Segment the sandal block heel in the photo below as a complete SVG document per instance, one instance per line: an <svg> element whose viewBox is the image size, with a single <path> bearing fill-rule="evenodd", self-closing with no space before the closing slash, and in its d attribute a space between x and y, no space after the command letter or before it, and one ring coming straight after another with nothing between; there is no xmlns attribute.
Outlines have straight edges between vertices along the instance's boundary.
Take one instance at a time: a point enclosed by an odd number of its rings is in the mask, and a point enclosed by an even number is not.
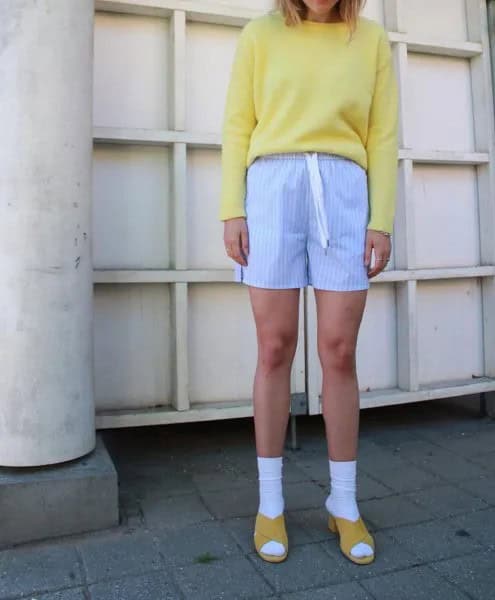
<svg viewBox="0 0 495 600"><path fill-rule="evenodd" d="M346 558L357 564L368 564L374 561L375 557L375 545L374 540L367 528L361 516L357 521L353 521L343 518L334 516L329 513L328 522L328 529L334 533L338 534L340 549ZM367 544L373 549L373 554L369 556L359 557L351 555L351 549L360 542Z"/></svg>

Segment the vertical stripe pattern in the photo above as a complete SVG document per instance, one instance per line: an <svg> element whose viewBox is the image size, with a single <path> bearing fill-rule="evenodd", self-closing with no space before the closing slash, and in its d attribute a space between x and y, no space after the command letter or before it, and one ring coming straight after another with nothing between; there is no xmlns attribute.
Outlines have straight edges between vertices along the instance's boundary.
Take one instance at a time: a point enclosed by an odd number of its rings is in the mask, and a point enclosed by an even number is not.
<svg viewBox="0 0 495 600"><path fill-rule="evenodd" d="M369 214L367 176L365 169L350 159L337 155L321 153L287 153L259 156L247 169L245 206L249 240L249 253L246 267L234 263L234 280L251 286L276 289L304 287L310 285L317 289L346 291L370 288L364 260L366 232ZM328 243L322 243L322 229L328 236ZM316 168L320 173L315 187Z"/></svg>

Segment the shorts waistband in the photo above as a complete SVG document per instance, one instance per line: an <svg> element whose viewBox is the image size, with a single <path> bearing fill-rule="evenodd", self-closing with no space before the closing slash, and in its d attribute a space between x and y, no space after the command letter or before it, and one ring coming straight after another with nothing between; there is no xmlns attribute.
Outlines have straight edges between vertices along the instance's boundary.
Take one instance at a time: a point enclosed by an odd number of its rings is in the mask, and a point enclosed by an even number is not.
<svg viewBox="0 0 495 600"><path fill-rule="evenodd" d="M267 154L258 156L255 160L260 160L273 159L277 160L284 159L291 159L306 160L306 156L309 152L300 151L302 152L279 153ZM322 152L310 152L314 155L317 155L318 159L331 160L338 160L349 161L354 162L350 158L337 154Z"/></svg>

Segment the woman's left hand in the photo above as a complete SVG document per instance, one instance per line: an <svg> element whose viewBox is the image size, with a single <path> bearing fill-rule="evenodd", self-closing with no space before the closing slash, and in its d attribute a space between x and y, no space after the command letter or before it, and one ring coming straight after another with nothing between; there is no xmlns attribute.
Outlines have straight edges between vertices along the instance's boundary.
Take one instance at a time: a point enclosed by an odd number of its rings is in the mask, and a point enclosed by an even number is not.
<svg viewBox="0 0 495 600"><path fill-rule="evenodd" d="M391 250L391 244L390 237L381 232L371 229L367 229L366 235L365 264L368 268L368 278L371 278L375 276L385 268L389 261ZM374 249L375 261L374 267L370 270L372 248Z"/></svg>

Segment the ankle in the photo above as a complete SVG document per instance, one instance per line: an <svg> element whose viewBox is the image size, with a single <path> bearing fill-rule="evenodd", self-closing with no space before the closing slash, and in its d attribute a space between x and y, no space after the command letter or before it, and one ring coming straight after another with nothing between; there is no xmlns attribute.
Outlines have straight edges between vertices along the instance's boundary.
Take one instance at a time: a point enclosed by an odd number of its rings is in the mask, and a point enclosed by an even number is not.
<svg viewBox="0 0 495 600"><path fill-rule="evenodd" d="M330 492L325 502L325 505L328 511L335 516L345 518L353 521L359 518L359 511L356 498L357 486L356 480L357 464L356 460L346 461L334 461L329 458L330 486Z"/></svg>
<svg viewBox="0 0 495 600"><path fill-rule="evenodd" d="M270 518L274 518L283 513L285 506L283 495L282 484L283 457L263 457L257 456L259 488L259 507L258 511Z"/></svg>

